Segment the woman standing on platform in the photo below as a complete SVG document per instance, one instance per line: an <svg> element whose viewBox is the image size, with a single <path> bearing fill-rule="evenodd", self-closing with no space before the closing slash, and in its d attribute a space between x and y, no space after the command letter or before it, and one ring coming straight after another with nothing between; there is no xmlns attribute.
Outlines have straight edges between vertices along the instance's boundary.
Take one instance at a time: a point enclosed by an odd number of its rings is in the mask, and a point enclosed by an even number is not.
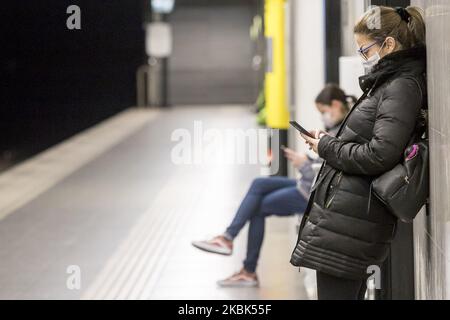
<svg viewBox="0 0 450 320"><path fill-rule="evenodd" d="M415 128L421 108L426 106L426 69L425 24L419 9L412 7L404 8L374 7L363 16L354 28L355 37L366 73L359 81L364 94L344 121L335 138L319 131L312 132L317 139L303 137L313 150L325 160L313 189L308 208L304 215L297 244L291 258L291 264L317 270L318 299L363 299L366 288L367 270L369 266L381 266L388 254L389 244L395 236L396 218L374 197L370 197L372 179L390 170L399 163Z"/></svg>

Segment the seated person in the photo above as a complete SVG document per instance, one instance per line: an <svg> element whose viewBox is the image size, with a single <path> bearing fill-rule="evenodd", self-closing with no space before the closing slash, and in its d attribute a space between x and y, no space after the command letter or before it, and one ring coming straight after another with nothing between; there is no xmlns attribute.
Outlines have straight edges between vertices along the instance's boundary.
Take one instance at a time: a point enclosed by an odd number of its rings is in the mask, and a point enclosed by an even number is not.
<svg viewBox="0 0 450 320"><path fill-rule="evenodd" d="M265 218L271 215L282 216L291 216L297 213L303 213L308 202L310 189L316 174L313 168L314 163L321 163L321 158L313 159L302 153L297 153L287 147L284 151L287 158L300 172L301 176L299 180L277 176L256 178L252 183L231 223L226 229L224 233L206 241L196 241L191 244L197 248L208 252L225 255L231 255L233 250L233 240L239 233L248 221L249 227L246 259L244 260L242 269L228 278L218 282L219 286L226 287L245 287L258 286L259 282L256 273L256 268L264 236ZM322 115L326 131L332 135L336 134L340 125L350 108L349 97L337 86L329 83L317 97L315 102L318 110Z"/></svg>

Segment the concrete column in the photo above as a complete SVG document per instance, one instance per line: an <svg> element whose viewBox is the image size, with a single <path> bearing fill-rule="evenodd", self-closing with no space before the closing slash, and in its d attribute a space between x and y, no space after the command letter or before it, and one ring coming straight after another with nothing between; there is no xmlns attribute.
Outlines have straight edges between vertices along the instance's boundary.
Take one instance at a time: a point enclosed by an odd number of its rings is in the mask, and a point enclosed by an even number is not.
<svg viewBox="0 0 450 320"><path fill-rule="evenodd" d="M295 90L295 120L309 129L324 128L318 112L315 107L314 101L317 95L323 88L325 84L325 50L324 33L325 29L324 14L324 1L320 0L311 1L309 0L295 0L293 29L292 33L295 38L295 55L294 59L295 73L295 84L292 90ZM304 152L310 152L298 135L295 135L294 140L297 146L297 150Z"/></svg>

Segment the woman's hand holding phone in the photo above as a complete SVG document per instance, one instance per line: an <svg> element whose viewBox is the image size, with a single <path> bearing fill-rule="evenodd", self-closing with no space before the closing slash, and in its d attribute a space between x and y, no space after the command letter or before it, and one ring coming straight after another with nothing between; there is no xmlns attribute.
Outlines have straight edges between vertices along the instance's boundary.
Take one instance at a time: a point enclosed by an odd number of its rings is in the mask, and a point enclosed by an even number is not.
<svg viewBox="0 0 450 320"><path fill-rule="evenodd" d="M328 135L328 133L322 130L313 130L309 133L316 138L312 138L302 133L300 133L300 134L303 139L305 139L305 143L309 145L309 149L315 151L313 152L318 153L318 144L320 140L320 138L324 135Z"/></svg>
<svg viewBox="0 0 450 320"><path fill-rule="evenodd" d="M310 147L310 150L312 150L317 153L318 153L318 144L322 135L327 134L329 134L322 130L316 130L308 131L295 121L290 121L290 124L299 131L301 136Z"/></svg>

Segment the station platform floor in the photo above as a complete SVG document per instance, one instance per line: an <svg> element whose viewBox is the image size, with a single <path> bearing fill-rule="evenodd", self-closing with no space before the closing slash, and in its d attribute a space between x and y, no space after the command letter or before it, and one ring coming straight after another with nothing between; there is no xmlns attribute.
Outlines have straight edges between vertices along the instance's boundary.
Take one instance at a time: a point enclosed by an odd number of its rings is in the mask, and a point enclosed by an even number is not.
<svg viewBox="0 0 450 320"><path fill-rule="evenodd" d="M248 106L226 106L190 107L186 106L161 110L137 109L131 108L12 168L0 175L0 299L286 299L315 299L315 275L313 271L295 268L288 263L296 238L297 217L284 218L270 217L266 225L266 234L258 270L261 284L259 288L225 289L217 287L216 281L240 269L245 254L247 231L246 227L236 240L234 254L230 257L216 256L202 252L191 246L191 241L205 239L222 232L233 216L252 179L260 175L260 168L256 165L177 165L172 162L171 154L176 143L171 140L174 130L184 128L192 131L194 121L200 120L205 128L255 128L255 117Z"/></svg>

